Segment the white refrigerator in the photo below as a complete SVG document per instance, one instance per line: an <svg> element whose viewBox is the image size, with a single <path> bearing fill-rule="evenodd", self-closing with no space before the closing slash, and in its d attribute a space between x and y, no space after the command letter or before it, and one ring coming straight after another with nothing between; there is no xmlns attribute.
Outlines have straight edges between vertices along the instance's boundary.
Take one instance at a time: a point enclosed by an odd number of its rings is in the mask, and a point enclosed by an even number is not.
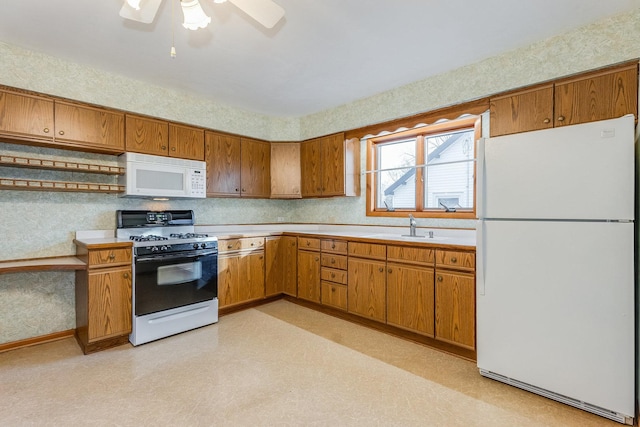
<svg viewBox="0 0 640 427"><path fill-rule="evenodd" d="M479 140L477 166L478 193L477 198L477 363L482 375L543 395L623 423L633 422L635 394L634 255L634 117L630 115L615 119Z"/></svg>

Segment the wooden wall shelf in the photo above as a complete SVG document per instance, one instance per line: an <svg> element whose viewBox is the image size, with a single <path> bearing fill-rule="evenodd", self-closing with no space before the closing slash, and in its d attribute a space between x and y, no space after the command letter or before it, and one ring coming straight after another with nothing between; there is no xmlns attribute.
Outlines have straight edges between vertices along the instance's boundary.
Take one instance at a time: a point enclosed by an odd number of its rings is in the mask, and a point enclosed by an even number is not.
<svg viewBox="0 0 640 427"><path fill-rule="evenodd" d="M0 274L7 273L11 273L35 271L82 270L86 269L86 263L74 256L60 256L58 257L54 257L27 259L18 260L0 261Z"/></svg>
<svg viewBox="0 0 640 427"><path fill-rule="evenodd" d="M94 183L86 182L52 181L30 179L0 178L0 189L9 190L49 191L78 192L118 193L124 192L124 186L113 184Z"/></svg>
<svg viewBox="0 0 640 427"><path fill-rule="evenodd" d="M124 168L113 166L63 161L55 160L19 157L4 155L0 155L0 166L4 166L30 168L67 171L89 173L93 173L113 175L124 175Z"/></svg>

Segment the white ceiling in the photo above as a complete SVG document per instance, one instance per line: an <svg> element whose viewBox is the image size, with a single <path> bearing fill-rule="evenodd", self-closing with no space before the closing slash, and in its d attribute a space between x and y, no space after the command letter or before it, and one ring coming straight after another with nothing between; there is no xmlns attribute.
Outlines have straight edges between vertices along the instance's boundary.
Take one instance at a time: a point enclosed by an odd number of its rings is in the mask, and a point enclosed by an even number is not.
<svg viewBox="0 0 640 427"><path fill-rule="evenodd" d="M332 108L478 61L488 57L556 35L603 18L640 7L640 0L276 0L286 11L285 18L270 30L265 29L230 3L214 4L212 0L200 0L213 24L195 32L184 29L178 0L164 0L153 24L147 25L125 20L118 14L124 0L4 0L0 6L0 41L162 86L195 93L226 105L272 116L297 117ZM177 58L171 59L169 55L172 37L172 1L175 1L175 43Z"/></svg>

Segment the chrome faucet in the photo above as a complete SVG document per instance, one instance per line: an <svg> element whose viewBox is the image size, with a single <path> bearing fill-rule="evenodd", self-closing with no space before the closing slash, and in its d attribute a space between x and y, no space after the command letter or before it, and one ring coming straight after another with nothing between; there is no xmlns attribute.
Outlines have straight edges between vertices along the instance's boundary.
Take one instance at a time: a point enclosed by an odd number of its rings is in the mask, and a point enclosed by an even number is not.
<svg viewBox="0 0 640 427"><path fill-rule="evenodd" d="M410 235L411 237L415 237L416 235L416 229L417 223L413 215L411 214L409 214L410 226Z"/></svg>

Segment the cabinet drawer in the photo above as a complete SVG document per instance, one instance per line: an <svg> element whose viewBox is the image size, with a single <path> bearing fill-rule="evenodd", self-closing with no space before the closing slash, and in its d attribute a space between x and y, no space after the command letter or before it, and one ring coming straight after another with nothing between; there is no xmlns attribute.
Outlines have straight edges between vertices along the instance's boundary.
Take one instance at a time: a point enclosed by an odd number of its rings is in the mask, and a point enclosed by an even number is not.
<svg viewBox="0 0 640 427"><path fill-rule="evenodd" d="M379 259L383 260L386 259L386 245L354 242L349 242L348 247L348 254L352 256L375 259Z"/></svg>
<svg viewBox="0 0 640 427"><path fill-rule="evenodd" d="M222 253L232 251L252 249L259 249L264 247L264 237L259 237L257 238L247 238L231 239L219 240L219 252Z"/></svg>
<svg viewBox="0 0 640 427"><path fill-rule="evenodd" d="M347 270L347 256L328 254L323 253L321 256L321 265L324 267L328 267L338 269L342 269Z"/></svg>
<svg viewBox="0 0 640 427"><path fill-rule="evenodd" d="M343 254L347 255L347 242L345 241L329 239L323 239L321 242L321 250L324 252L329 252Z"/></svg>
<svg viewBox="0 0 640 427"><path fill-rule="evenodd" d="M475 270L475 253L471 252L460 252L454 251L438 250L436 253L436 265L438 266L454 268L466 270Z"/></svg>
<svg viewBox="0 0 640 427"><path fill-rule="evenodd" d="M347 311L347 286L330 283L323 281L321 285L321 296L322 304L327 305L343 310Z"/></svg>
<svg viewBox="0 0 640 427"><path fill-rule="evenodd" d="M435 260L435 249L392 246L387 246L387 257L388 261L394 261L398 262L416 264L433 265Z"/></svg>
<svg viewBox="0 0 640 427"><path fill-rule="evenodd" d="M323 267L321 269L321 280L326 281L334 282L343 284L347 285L347 270L341 270Z"/></svg>
<svg viewBox="0 0 640 427"><path fill-rule="evenodd" d="M88 264L89 268L95 268L112 266L117 265L124 265L132 263L131 250L130 248L120 248L116 249L90 250L88 254Z"/></svg>
<svg viewBox="0 0 640 427"><path fill-rule="evenodd" d="M298 237L298 249L303 250L314 250L319 251L320 249L320 239L316 238Z"/></svg>

